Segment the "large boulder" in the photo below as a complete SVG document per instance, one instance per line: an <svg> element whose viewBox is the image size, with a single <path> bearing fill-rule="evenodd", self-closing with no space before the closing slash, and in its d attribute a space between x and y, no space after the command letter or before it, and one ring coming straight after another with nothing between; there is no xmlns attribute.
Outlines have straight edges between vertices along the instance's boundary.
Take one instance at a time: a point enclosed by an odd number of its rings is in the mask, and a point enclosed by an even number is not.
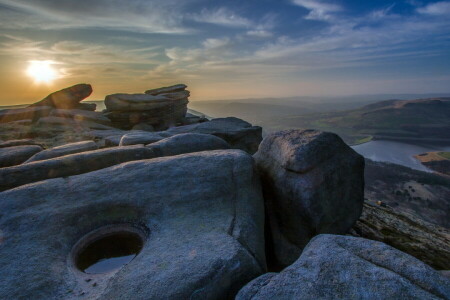
<svg viewBox="0 0 450 300"><path fill-rule="evenodd" d="M218 137L211 135L205 134L185 133L187 134L179 134L148 145L149 148L158 156L172 156L187 153L205 151L211 150L228 149L230 148L228 143L222 139Z"/></svg>
<svg viewBox="0 0 450 300"><path fill-rule="evenodd" d="M93 141L80 141L82 142L71 143L44 150L34 155L25 162L26 163L54 158L71 154L79 153L98 149L98 145Z"/></svg>
<svg viewBox="0 0 450 300"><path fill-rule="evenodd" d="M373 240L380 241L411 255L439 270L450 270L450 230L424 221L417 217L388 207L384 207L365 202L361 216L352 229L351 234L357 236Z"/></svg>
<svg viewBox="0 0 450 300"><path fill-rule="evenodd" d="M132 132L123 135L120 140L120 146L134 145L139 144L143 144L145 145L153 143L161 140L168 136L164 134L164 136L157 132L134 131L130 131Z"/></svg>
<svg viewBox="0 0 450 300"><path fill-rule="evenodd" d="M204 152L128 163L102 170L72 177L49 180L0 193L0 225L1 231L0 280L0 299L228 299L232 299L242 286L265 271L264 242L264 209L258 176L254 173L252 156L238 150ZM128 264L111 272L93 275L78 271L76 261L83 244L110 233L113 229L131 232L138 231L144 244L140 253Z"/></svg>
<svg viewBox="0 0 450 300"><path fill-rule="evenodd" d="M15 146L4 148L0 148L0 168L4 168L21 164L37 153L43 150L41 146L35 145L24 145L22 146Z"/></svg>
<svg viewBox="0 0 450 300"><path fill-rule="evenodd" d="M170 128L167 132L168 134L191 133L211 134L220 137L229 143L232 148L243 150L251 154L255 153L258 149L258 147L262 140L262 128L258 126L253 126L249 123L240 119L233 117L226 118L219 118L206 122L195 124Z"/></svg>
<svg viewBox="0 0 450 300"><path fill-rule="evenodd" d="M349 147L335 134L311 130L288 130L271 134L264 139L254 157L263 182L264 192L268 221L269 249L273 249L273 267L284 267L293 263L299 256L302 250L312 237L321 233L342 234L347 232L353 225L361 214L364 197L364 158Z"/></svg>
<svg viewBox="0 0 450 300"><path fill-rule="evenodd" d="M0 110L0 123L6 123L18 121L22 120L37 121L39 118L48 116L53 109L53 107L47 106L40 106L38 107L31 107L18 109L14 109Z"/></svg>
<svg viewBox="0 0 450 300"><path fill-rule="evenodd" d="M60 90L49 95L42 100L29 106L29 107L48 106L56 108L65 109L71 109L80 108L80 103L79 102L88 97L92 93L92 89L91 85L87 84L79 84Z"/></svg>
<svg viewBox="0 0 450 300"><path fill-rule="evenodd" d="M450 281L432 268L415 258L382 243L359 238L329 235L319 235L310 242L296 262L278 274L270 273L255 279L238 293L236 300L293 299L415 299L450 299Z"/></svg>
<svg viewBox="0 0 450 300"><path fill-rule="evenodd" d="M133 145L135 146L115 147L67 155L41 161L37 161L16 166L4 168L0 168L0 191L35 182L53 178L65 177L90 172L125 162L153 158L155 156L152 150L141 145ZM24 147L39 147L37 146L21 146ZM24 161L32 156L30 154Z"/></svg>

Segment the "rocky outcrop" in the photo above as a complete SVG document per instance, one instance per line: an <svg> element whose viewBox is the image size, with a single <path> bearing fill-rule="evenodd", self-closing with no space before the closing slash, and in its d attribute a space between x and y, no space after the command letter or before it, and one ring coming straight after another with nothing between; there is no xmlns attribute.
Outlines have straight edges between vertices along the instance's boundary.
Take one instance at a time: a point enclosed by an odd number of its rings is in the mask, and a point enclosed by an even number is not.
<svg viewBox="0 0 450 300"><path fill-rule="evenodd" d="M79 109L84 107L79 105L81 101L91 95L92 91L91 85L87 84L78 84L73 86L72 86L53 93L49 95L42 100L29 106L30 107L36 107L45 106L54 108L67 109Z"/></svg>
<svg viewBox="0 0 450 300"><path fill-rule="evenodd" d="M43 146L33 140L29 139L21 139L19 140L9 140L5 142L1 142L0 144L0 148L4 148L16 146L35 145Z"/></svg>
<svg viewBox="0 0 450 300"><path fill-rule="evenodd" d="M56 147L44 150L34 155L24 163L28 163L36 161L45 160L57 157L78 153L95 150L98 149L98 145L93 141L82 141L75 143L71 143Z"/></svg>
<svg viewBox="0 0 450 300"><path fill-rule="evenodd" d="M18 165L24 162L31 157L37 153L43 150L41 146L35 145L25 145L23 146L15 146L4 148L0 148L0 168L3 168Z"/></svg>
<svg viewBox="0 0 450 300"><path fill-rule="evenodd" d="M419 218L409 214L403 213L391 208L383 207L365 202L361 216L351 231L352 235L363 237L369 239L383 242L389 245L413 256L428 264L434 268L440 270L450 270L450 230L441 227L424 221Z"/></svg>
<svg viewBox="0 0 450 300"><path fill-rule="evenodd" d="M450 285L448 279L422 262L385 244L360 238L329 235L319 235L310 242L296 262L278 274L270 273L255 279L239 292L236 299L241 300L252 299L256 300L271 299L429 299L450 299Z"/></svg>
<svg viewBox="0 0 450 300"><path fill-rule="evenodd" d="M105 101L106 109L105 114L113 123L116 127L124 129L130 129L136 125L142 123L151 125L158 130L163 130L169 127L174 126L184 118L187 112L187 108L189 91L185 90L186 85L178 85L174 88L169 87L153 90L149 93L143 94L115 94L106 96Z"/></svg>
<svg viewBox="0 0 450 300"><path fill-rule="evenodd" d="M54 109L50 114L50 116L72 119L76 121L82 122L85 121L93 122L105 125L111 126L111 121L102 114L103 113L93 111L89 111L77 109Z"/></svg>
<svg viewBox="0 0 450 300"><path fill-rule="evenodd" d="M44 117L39 119L36 126L46 126L65 131L70 131L72 128L77 129L98 129L103 130L114 129L113 127L102 124L94 121L84 120L80 120L63 117L48 116L50 117ZM69 128L62 128L67 127Z"/></svg>
<svg viewBox="0 0 450 300"><path fill-rule="evenodd" d="M360 216L363 204L364 188L364 159L348 146L335 134L311 130L288 130L275 133L266 137L261 144L258 151L254 156L262 178L268 223L269 249L273 250L274 268L281 268L292 264L299 256L302 250L313 236L323 233L342 234L347 232Z"/></svg>
<svg viewBox="0 0 450 300"><path fill-rule="evenodd" d="M263 222L264 224L263 202L258 179L254 171L251 156L239 150L205 152L129 163L82 175L50 180L0 193L0 225L1 231L0 282L0 298L7 299L233 299L238 290L247 282L265 271ZM73 262L75 256L74 246L85 234L115 224L127 224L143 232L144 246L139 254L127 265L113 272L92 276L77 270Z"/></svg>
<svg viewBox="0 0 450 300"><path fill-rule="evenodd" d="M223 139L230 144L231 148L240 149L248 153L252 154L256 152L262 140L262 128L258 126L253 126L249 123L240 119L232 117L226 118L219 118L206 122L190 125L174 127L166 131L166 133L172 135L182 133L198 133L214 135Z"/></svg>
<svg viewBox="0 0 450 300"><path fill-rule="evenodd" d="M31 122L37 120L42 117L45 117L49 115L53 108L49 106L40 106L36 107L31 107L19 109L14 109L0 110L0 123L6 123L23 120L27 120Z"/></svg>
<svg viewBox="0 0 450 300"><path fill-rule="evenodd" d="M180 92L184 91L187 87L186 85L182 84L177 84L172 86L166 87L164 87L153 89L148 90L144 93L151 95L156 95L163 94Z"/></svg>

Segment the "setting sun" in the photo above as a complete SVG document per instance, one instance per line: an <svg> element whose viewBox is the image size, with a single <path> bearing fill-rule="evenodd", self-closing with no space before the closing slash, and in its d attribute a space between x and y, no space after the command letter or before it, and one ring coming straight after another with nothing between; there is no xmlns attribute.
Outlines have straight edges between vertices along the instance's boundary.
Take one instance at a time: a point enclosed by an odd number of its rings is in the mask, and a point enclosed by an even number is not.
<svg viewBox="0 0 450 300"><path fill-rule="evenodd" d="M29 62L29 66L27 70L27 75L34 79L36 83L49 83L55 79L56 79L58 75L57 71L51 66L55 63L52 61L39 61L35 60Z"/></svg>

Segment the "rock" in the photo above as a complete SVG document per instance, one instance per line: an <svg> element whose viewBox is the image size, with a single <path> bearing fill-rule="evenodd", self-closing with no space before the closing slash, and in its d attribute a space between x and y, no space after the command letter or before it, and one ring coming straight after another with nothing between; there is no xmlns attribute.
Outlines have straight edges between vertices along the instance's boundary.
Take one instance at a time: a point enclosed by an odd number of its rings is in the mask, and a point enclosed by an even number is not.
<svg viewBox="0 0 450 300"><path fill-rule="evenodd" d="M373 240L380 241L409 254L432 266L433 268L441 270L446 270L450 269L450 231L442 227L424 221L413 215L404 213L390 208L386 208L365 202L361 216L352 229L352 235L358 236Z"/></svg>
<svg viewBox="0 0 450 300"><path fill-rule="evenodd" d="M91 111L75 109L69 109L71 110L63 109L56 109L51 112L50 116L57 117L67 118L82 122L83 121L88 121L97 123L105 125L111 126L111 122L110 119L106 118L102 113Z"/></svg>
<svg viewBox="0 0 450 300"><path fill-rule="evenodd" d="M71 154L79 153L98 149L97 144L93 141L82 141L80 142L72 143L52 148L42 151L34 155L25 162L26 163L54 158Z"/></svg>
<svg viewBox="0 0 450 300"><path fill-rule="evenodd" d="M113 127L90 121L78 120L71 119L64 117L56 117L53 116L49 117L40 118L37 124L39 126L47 126L52 127L59 126L73 128L95 129L104 130L110 130L114 129ZM62 131L67 129L61 128Z"/></svg>
<svg viewBox="0 0 450 300"><path fill-rule="evenodd" d="M302 250L313 236L321 233L344 234L352 227L361 214L364 196L364 159L348 146L335 134L311 130L288 130L271 134L264 139L254 157L263 182L270 238L271 243L269 247L273 250L274 268L285 267L293 263L299 256Z"/></svg>
<svg viewBox="0 0 450 300"><path fill-rule="evenodd" d="M145 159L154 158L155 156L152 150L141 145L135 145L133 146L119 147L109 148L73 154L54 158L41 161L37 161L17 166L0 169L0 191L9 189L26 184L54 178L71 176L94 171L125 162ZM31 157L34 153L22 160L24 161ZM19 146L22 147L39 147L37 146Z"/></svg>
<svg viewBox="0 0 450 300"><path fill-rule="evenodd" d="M133 126L132 130L138 130L150 132L154 132L155 130L155 129L152 125L144 123L140 123Z"/></svg>
<svg viewBox="0 0 450 300"><path fill-rule="evenodd" d="M171 156L188 153L213 150L228 149L230 148L227 142L222 139L215 136L206 134L201 134L188 133L184 134L181 134L170 137L151 144L148 147L158 156Z"/></svg>
<svg viewBox="0 0 450 300"><path fill-rule="evenodd" d="M28 120L37 121L39 118L48 116L53 108L48 106L40 106L38 107L31 107L19 109L14 109L0 110L0 123L6 123L16 121L24 120Z"/></svg>
<svg viewBox="0 0 450 300"><path fill-rule="evenodd" d="M50 180L0 193L0 226L3 235L0 260L0 298L5 299L193 299L233 299L237 291L247 282L265 271L263 226L264 220L263 202L258 177L254 172L252 157L239 150L224 150L198 153L129 163L82 175ZM73 258L77 253L74 244L90 232L107 228L121 228L140 232L145 244L139 255L121 269L108 273L91 276L75 269Z"/></svg>
<svg viewBox="0 0 450 300"><path fill-rule="evenodd" d="M156 132L132 132L126 134L121 137L120 144L118 145L123 146L141 144L147 145L161 140L165 138L167 136L162 136L162 135Z"/></svg>
<svg viewBox="0 0 450 300"><path fill-rule="evenodd" d="M46 106L63 109L73 109L79 107L79 102L88 97L92 93L92 89L91 85L87 84L79 84L60 90L49 95L42 100L29 106L29 107Z"/></svg>
<svg viewBox="0 0 450 300"><path fill-rule="evenodd" d="M4 148L16 146L34 145L43 146L33 140L29 139L21 139L19 140L11 140L3 142L0 143L0 148Z"/></svg>
<svg viewBox="0 0 450 300"><path fill-rule="evenodd" d="M179 92L184 91L187 87L186 85L182 84L178 84L172 86L159 88L148 90L145 92L146 94L155 95L170 93Z"/></svg>
<svg viewBox="0 0 450 300"><path fill-rule="evenodd" d="M21 164L35 154L43 150L39 145L26 145L24 146L15 146L4 148L0 148L0 168L4 168ZM2 182L4 179L0 177ZM0 181L0 185L4 184ZM0 172L5 169L0 169Z"/></svg>
<svg viewBox="0 0 450 300"><path fill-rule="evenodd" d="M111 112L116 111L122 112L133 111L131 112L154 110L167 108L171 108L172 105L180 104L185 105L188 103L187 99L183 101L173 100L165 96L155 96L144 94L115 94L106 96L105 100L105 104L107 111Z"/></svg>
<svg viewBox="0 0 450 300"><path fill-rule="evenodd" d="M448 279L444 277L427 265L416 259L404 253L382 243L359 238L328 235L319 235L310 242L296 262L278 274L266 274L254 280L241 290L235 299L240 300L252 299L256 300L271 299L430 299L450 299L450 285Z"/></svg>
<svg viewBox="0 0 450 300"><path fill-rule="evenodd" d="M253 126L249 123L237 118L231 117L227 118L220 118L214 119L208 122L184 126L174 127L167 130L167 133L172 135L182 133L194 133L211 134L219 137L225 140L233 148L243 150L251 154L256 152L262 139L262 128L258 126Z"/></svg>
<svg viewBox="0 0 450 300"><path fill-rule="evenodd" d="M97 104L93 103L79 103L79 105L75 107L75 109L89 111L95 111L97 107Z"/></svg>

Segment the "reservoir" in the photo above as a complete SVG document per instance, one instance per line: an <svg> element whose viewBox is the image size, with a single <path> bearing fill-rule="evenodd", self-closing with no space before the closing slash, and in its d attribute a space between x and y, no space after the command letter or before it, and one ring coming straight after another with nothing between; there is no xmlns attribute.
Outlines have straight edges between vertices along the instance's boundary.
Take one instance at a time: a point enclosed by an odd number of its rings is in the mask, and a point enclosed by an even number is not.
<svg viewBox="0 0 450 300"><path fill-rule="evenodd" d="M431 172L431 170L421 164L414 156L415 155L427 152L444 151L450 151L450 146L430 145L414 145L401 142L381 140L377 140L358 145L352 147L354 150L365 157L374 161L388 162L405 166L414 169L422 171Z"/></svg>

